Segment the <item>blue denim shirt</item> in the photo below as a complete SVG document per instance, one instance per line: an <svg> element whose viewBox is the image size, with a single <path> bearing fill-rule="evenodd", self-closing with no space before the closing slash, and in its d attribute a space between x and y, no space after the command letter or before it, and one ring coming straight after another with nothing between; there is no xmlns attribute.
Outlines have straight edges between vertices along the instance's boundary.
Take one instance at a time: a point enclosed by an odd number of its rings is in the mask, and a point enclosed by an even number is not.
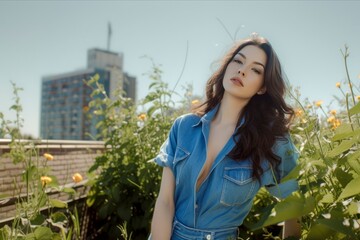
<svg viewBox="0 0 360 240"><path fill-rule="evenodd" d="M184 115L176 119L170 131L168 138L162 146L158 155L154 160L158 165L170 168L175 176L175 191L174 195L175 207L175 218L184 225L195 228L204 229L218 229L240 226L251 209L254 196L262 186L272 186L267 188L270 193L279 198L284 198L297 189L298 185L295 179L280 183L280 180L288 174L296 165L298 153L289 136L285 139L279 139L273 148L274 153L281 158L281 162L277 170L272 171L268 162L263 160L264 172L261 177L261 186L258 180L252 179L252 164L250 159L242 161L236 161L226 156L236 144L232 136L215 159L210 171L197 192L196 185L199 175L206 160L206 151L211 121L217 112L218 106L201 117L191 114Z"/></svg>

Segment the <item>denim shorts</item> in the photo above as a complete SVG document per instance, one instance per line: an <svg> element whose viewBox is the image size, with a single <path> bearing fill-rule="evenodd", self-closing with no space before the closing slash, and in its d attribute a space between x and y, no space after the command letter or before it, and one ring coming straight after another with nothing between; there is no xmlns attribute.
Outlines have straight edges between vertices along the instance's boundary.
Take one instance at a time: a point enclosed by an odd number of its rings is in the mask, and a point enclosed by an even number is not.
<svg viewBox="0 0 360 240"><path fill-rule="evenodd" d="M173 231L171 240L236 240L237 238L238 232L238 228L212 229L207 229L205 230L201 229L197 229L191 228L182 224L176 220L175 220L173 224Z"/></svg>
<svg viewBox="0 0 360 240"><path fill-rule="evenodd" d="M171 240L236 240L238 235L238 227L234 228L218 229L206 229L208 230L197 229L191 228L182 224L176 220L174 220L173 226L173 230ZM148 239L148 240L152 240L151 235L150 235Z"/></svg>

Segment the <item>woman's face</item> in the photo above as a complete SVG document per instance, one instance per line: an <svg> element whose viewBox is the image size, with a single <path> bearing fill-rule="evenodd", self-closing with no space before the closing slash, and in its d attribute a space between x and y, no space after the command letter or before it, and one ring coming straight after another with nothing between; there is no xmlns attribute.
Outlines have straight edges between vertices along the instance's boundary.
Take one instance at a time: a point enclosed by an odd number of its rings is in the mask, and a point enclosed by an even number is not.
<svg viewBox="0 0 360 240"><path fill-rule="evenodd" d="M264 86L264 80L265 68L267 60L267 57L264 51L258 47L253 45L247 45L239 51L227 66L223 80L223 86L225 90L225 94L229 94L235 98L242 99L247 101L251 99L255 94L261 94L265 93L266 89Z"/></svg>

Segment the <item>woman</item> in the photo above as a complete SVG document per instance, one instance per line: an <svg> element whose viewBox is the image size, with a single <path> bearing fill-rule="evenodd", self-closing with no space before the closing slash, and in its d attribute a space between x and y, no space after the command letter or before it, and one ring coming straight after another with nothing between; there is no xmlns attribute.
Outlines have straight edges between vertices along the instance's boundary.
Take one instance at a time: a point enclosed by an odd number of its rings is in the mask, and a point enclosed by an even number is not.
<svg viewBox="0 0 360 240"><path fill-rule="evenodd" d="M235 45L224 58L219 68L208 80L206 90L207 100L196 109L194 113L184 115L176 119L172 127L168 138L161 148L159 155L155 159L156 163L164 167L160 190L155 206L151 230L152 240L169 239L237 239L237 227L241 225L251 208L253 199L260 187L265 186L271 194L279 198L284 198L297 189L297 181L291 180L280 184L281 179L287 175L296 165L298 154L288 134L288 127L294 112L284 101L285 85L279 61L268 40L254 35L252 38L246 39ZM298 231L285 233L285 235L300 235L295 220L291 222Z"/></svg>

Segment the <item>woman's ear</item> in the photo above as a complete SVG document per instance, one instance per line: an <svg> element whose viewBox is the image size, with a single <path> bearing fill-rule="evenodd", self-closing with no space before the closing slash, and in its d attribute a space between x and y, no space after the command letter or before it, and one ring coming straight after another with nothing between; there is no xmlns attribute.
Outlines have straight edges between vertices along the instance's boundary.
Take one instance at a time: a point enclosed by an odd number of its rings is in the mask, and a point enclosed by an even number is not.
<svg viewBox="0 0 360 240"><path fill-rule="evenodd" d="M266 87L265 86L261 88L257 93L258 95L262 95L263 94L266 92Z"/></svg>

